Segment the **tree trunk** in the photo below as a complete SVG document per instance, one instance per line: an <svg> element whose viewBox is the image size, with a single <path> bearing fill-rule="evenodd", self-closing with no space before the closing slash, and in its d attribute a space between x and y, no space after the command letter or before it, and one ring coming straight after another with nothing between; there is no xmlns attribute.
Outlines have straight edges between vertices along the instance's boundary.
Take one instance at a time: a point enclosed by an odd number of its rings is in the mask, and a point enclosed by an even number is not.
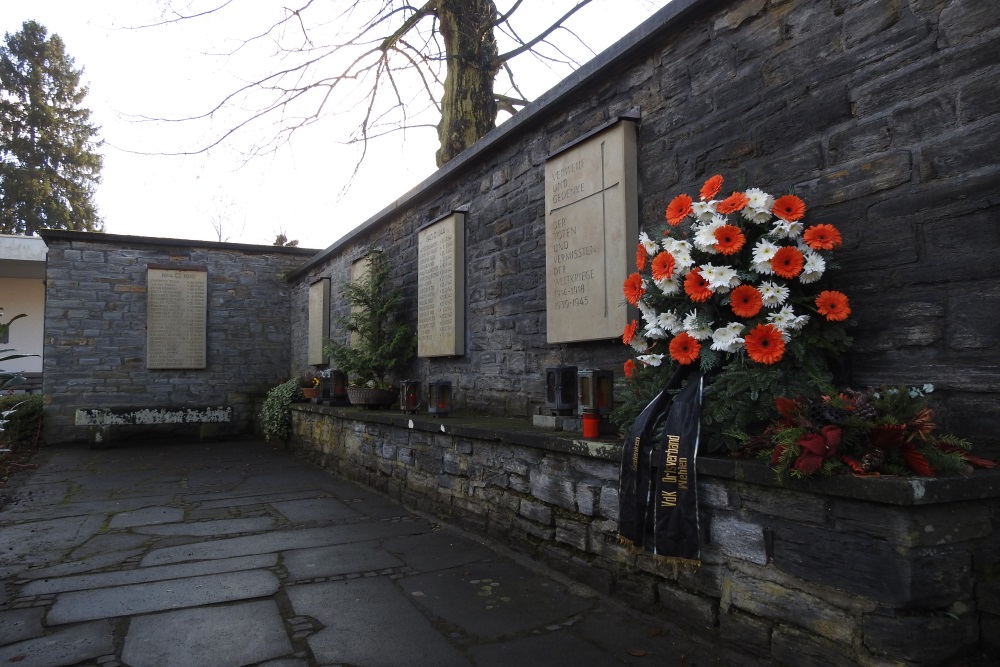
<svg viewBox="0 0 1000 667"><path fill-rule="evenodd" d="M442 115L439 130L440 147L436 155L438 167L442 166L495 127L497 109L493 88L497 67L498 47L494 36L493 25L496 15L494 0L438 0L437 14L447 59L447 70L441 107Z"/></svg>

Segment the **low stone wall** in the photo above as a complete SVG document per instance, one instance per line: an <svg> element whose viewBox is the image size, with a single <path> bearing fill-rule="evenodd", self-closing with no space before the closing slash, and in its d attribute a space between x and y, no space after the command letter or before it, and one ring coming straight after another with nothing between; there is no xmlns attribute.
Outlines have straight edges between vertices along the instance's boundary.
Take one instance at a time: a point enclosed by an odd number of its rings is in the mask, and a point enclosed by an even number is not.
<svg viewBox="0 0 1000 667"><path fill-rule="evenodd" d="M1000 658L1000 584L995 579L1000 563L1000 472L983 472L961 479L863 479L850 477L777 485L768 466L755 462L705 458L698 459L702 566L688 569L659 563L650 555L632 553L617 543L619 445L616 441L590 442L532 428L524 421L480 418L432 418L302 404L294 407L291 446L311 461L381 490L405 503L525 552L603 592L618 596L645 611L667 615L672 620L751 656L796 665L906 664L911 665L953 665L957 659L984 653Z"/></svg>

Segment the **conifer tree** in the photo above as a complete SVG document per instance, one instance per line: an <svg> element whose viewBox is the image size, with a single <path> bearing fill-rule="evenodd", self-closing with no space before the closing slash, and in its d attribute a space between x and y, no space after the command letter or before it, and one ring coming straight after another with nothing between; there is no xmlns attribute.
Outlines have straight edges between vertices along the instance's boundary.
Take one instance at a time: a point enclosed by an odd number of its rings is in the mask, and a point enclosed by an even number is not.
<svg viewBox="0 0 1000 667"><path fill-rule="evenodd" d="M74 68L74 59L65 52L64 44L57 34L49 36L46 28L33 21L26 21L17 34L7 33L0 49L0 234L32 235L39 229L102 231L103 225L93 201L94 190L100 179L102 156L96 151L103 143L97 139L98 128L90 122L90 110L81 106L89 90L79 84L83 70Z"/></svg>

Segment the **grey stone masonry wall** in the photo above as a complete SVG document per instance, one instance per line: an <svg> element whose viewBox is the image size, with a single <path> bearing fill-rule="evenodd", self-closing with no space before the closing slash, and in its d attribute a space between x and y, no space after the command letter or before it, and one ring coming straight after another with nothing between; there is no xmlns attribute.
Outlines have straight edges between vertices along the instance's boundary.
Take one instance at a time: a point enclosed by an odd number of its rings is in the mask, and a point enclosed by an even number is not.
<svg viewBox="0 0 1000 667"><path fill-rule="evenodd" d="M548 346L545 332L544 161L552 152L618 116L637 111L640 226L660 226L666 204L679 192L695 193L706 177L720 172L734 190L754 185L774 194L797 193L807 202L807 221L836 223L846 240L832 284L850 295L855 323L850 366L852 384L935 384L938 421L986 449L1000 450L996 426L1000 387L1000 277L996 259L1000 246L1000 103L996 85L1000 72L1000 3L987 0L674 0L642 26L294 274L293 323L304 322L308 283L320 276L333 277L332 308L336 316L346 307L337 284L347 279L349 262L369 246L383 246L393 257L393 276L405 290L406 317L416 325L416 229L460 206L466 206L466 353L459 357L416 361L399 378L452 380L457 407L522 418L534 414L542 400L544 367L562 364L620 370L628 350L612 341ZM306 328L295 326L293 363L305 365Z"/></svg>
<svg viewBox="0 0 1000 667"><path fill-rule="evenodd" d="M74 426L75 409L111 406L232 406L234 413L230 429L241 430L251 426L251 399L290 375L289 288L283 277L315 250L71 232L42 232L48 246L44 354L45 442L50 443L86 438L86 432ZM146 364L147 265L202 266L208 269L207 368L194 370L148 370Z"/></svg>
<svg viewBox="0 0 1000 667"><path fill-rule="evenodd" d="M601 591L621 597L640 610L668 615L670 619L762 663L794 665L935 665L988 664L1000 658L1000 529L1000 471L980 471L966 479L859 478L844 477L777 484L768 465L699 457L697 468L702 551L700 568L661 563L648 553L636 554L617 544L619 445L555 437L507 419L442 419L304 405L293 407L293 448L310 460L379 489L404 502L527 553Z"/></svg>

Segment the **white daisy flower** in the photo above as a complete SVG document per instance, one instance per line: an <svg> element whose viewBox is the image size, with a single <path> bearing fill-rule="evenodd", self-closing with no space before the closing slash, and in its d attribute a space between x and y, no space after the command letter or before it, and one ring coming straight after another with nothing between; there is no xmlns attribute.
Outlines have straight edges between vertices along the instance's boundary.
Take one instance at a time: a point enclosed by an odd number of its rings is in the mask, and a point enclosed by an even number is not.
<svg viewBox="0 0 1000 667"><path fill-rule="evenodd" d="M726 225L727 221L725 217L717 215L713 215L710 221L699 226L694 229L695 234L693 243L695 247L704 252L716 255L718 251L714 247L718 242L715 233L718 229Z"/></svg>
<svg viewBox="0 0 1000 667"><path fill-rule="evenodd" d="M651 325L645 329L644 333L645 337L655 339L662 339L667 337L667 332L659 326L655 325Z"/></svg>
<svg viewBox="0 0 1000 667"><path fill-rule="evenodd" d="M805 260L802 273L798 277L803 284L808 284L816 282L821 278L826 268L825 261L818 253L812 252L805 253Z"/></svg>
<svg viewBox="0 0 1000 667"><path fill-rule="evenodd" d="M654 308L647 304L644 300L639 300L638 307L641 312L644 321L647 326L652 326L657 322L658 314Z"/></svg>
<svg viewBox="0 0 1000 667"><path fill-rule="evenodd" d="M763 305L768 308L775 308L782 305L787 299L789 295L789 288L770 281L764 281L758 288L762 296Z"/></svg>
<svg viewBox="0 0 1000 667"><path fill-rule="evenodd" d="M654 280L654 284L659 288L664 295L670 295L679 292L680 288L680 284L676 275L675 275L665 279L659 280Z"/></svg>
<svg viewBox="0 0 1000 667"><path fill-rule="evenodd" d="M716 208L719 202L715 200L710 201L698 201L692 203L692 214L698 221L703 222L709 221L716 212Z"/></svg>
<svg viewBox="0 0 1000 667"><path fill-rule="evenodd" d="M712 323L701 320L697 311L693 311L684 318L683 325L683 330L687 332L691 337L697 340L705 340L711 337L713 332L711 328Z"/></svg>
<svg viewBox="0 0 1000 667"><path fill-rule="evenodd" d="M708 282L708 286L713 292L720 293L725 293L734 287L739 286L740 282L736 269L726 266L715 266L711 264L705 264L700 267L701 276Z"/></svg>
<svg viewBox="0 0 1000 667"><path fill-rule="evenodd" d="M779 218L775 222L770 233L773 237L781 239L782 238L795 239L802 235L804 228L804 224L800 221L787 221Z"/></svg>
<svg viewBox="0 0 1000 667"><path fill-rule="evenodd" d="M630 343L630 347L632 347L637 353L641 353L645 352L648 348L648 344L642 335L636 334Z"/></svg>
<svg viewBox="0 0 1000 667"><path fill-rule="evenodd" d="M743 324L737 322L733 322L713 332L711 349L722 352L734 353L738 351L743 343L744 339L738 336L744 328Z"/></svg>
<svg viewBox="0 0 1000 667"><path fill-rule="evenodd" d="M683 324L681 320L677 315L675 311L671 310L660 314L657 325L668 331L672 334L676 334L683 330Z"/></svg>
<svg viewBox="0 0 1000 667"><path fill-rule="evenodd" d="M660 366L664 357L664 354L648 354L644 355L640 355L636 358L642 363L649 366Z"/></svg>
<svg viewBox="0 0 1000 667"><path fill-rule="evenodd" d="M640 243L643 247L648 255L653 256L658 252L658 246L657 242L653 240L643 231L639 236Z"/></svg>
<svg viewBox="0 0 1000 667"><path fill-rule="evenodd" d="M746 190L744 194L748 197L748 202L747 207L756 210L769 212L773 209L775 198L758 188L753 187Z"/></svg>

